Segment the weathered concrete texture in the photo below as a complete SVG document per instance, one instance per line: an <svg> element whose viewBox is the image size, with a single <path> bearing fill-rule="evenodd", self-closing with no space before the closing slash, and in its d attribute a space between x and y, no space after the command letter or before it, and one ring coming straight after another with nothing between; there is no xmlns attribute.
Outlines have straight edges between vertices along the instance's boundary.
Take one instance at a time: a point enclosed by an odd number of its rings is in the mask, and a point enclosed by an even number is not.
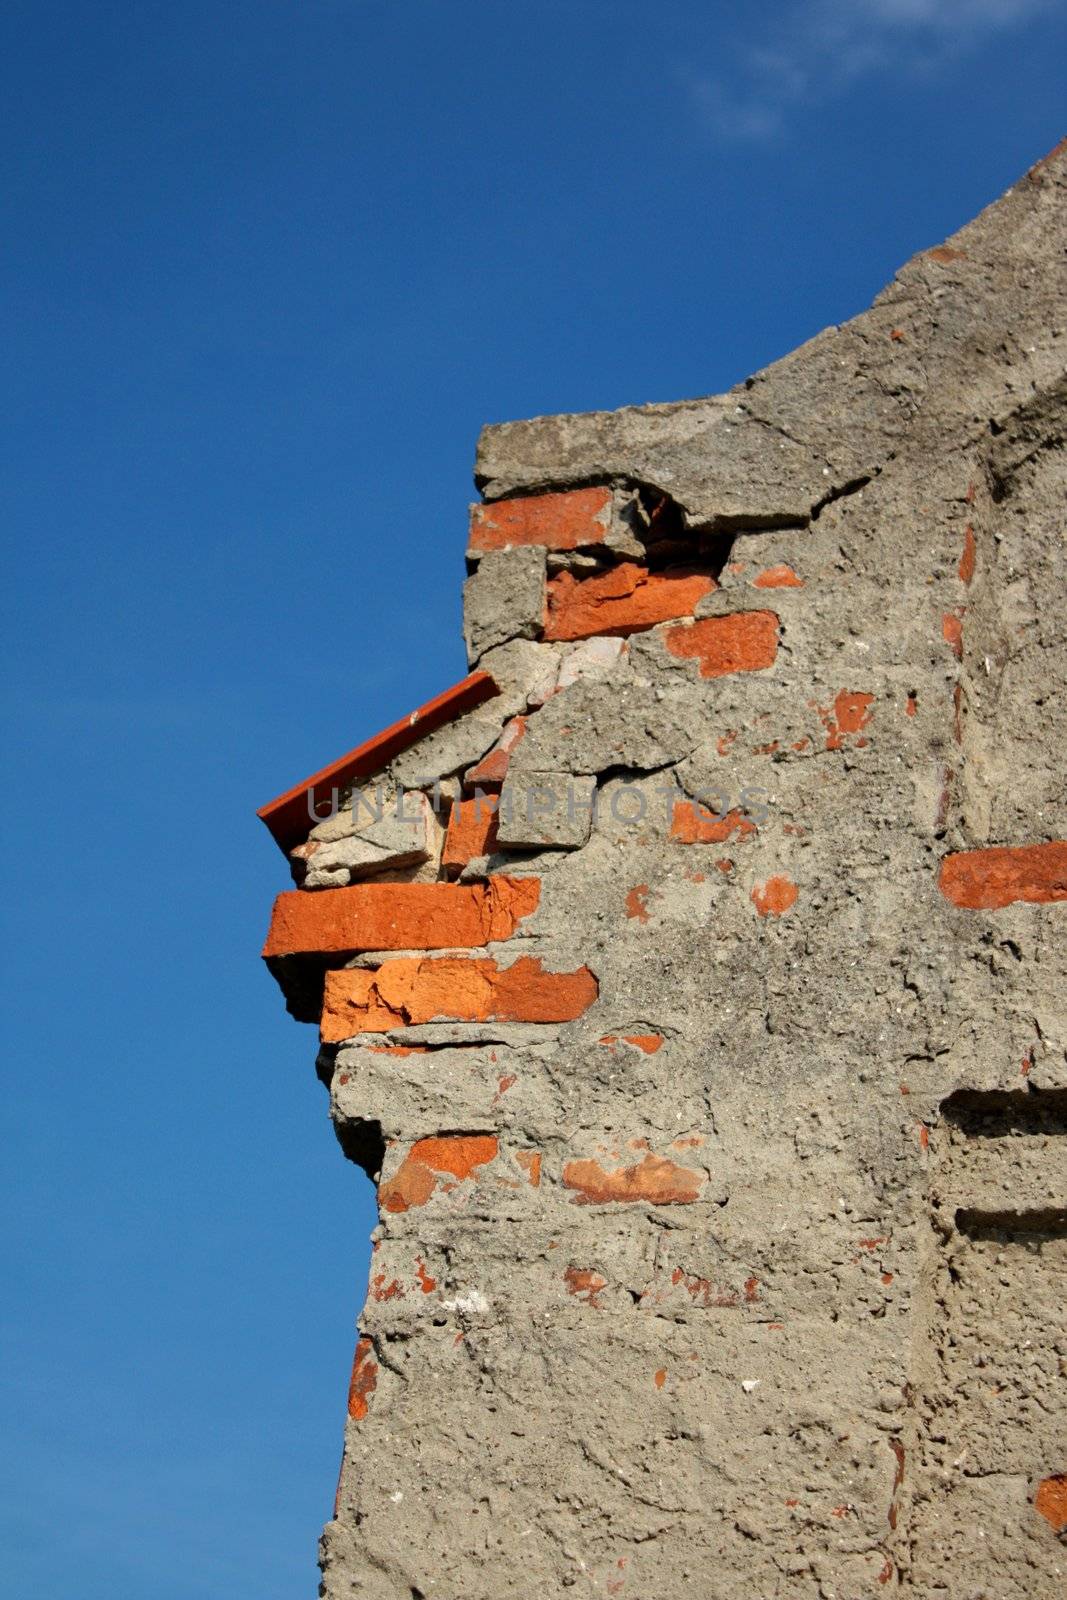
<svg viewBox="0 0 1067 1600"><path fill-rule="evenodd" d="M488 498L573 483L620 480L651 485L672 496L692 525L704 527L803 526L829 501L882 471L906 437L940 452L950 434L959 445L1061 379L1063 368L1062 290L1056 260L1062 153L1056 154L947 243L912 259L863 316L819 336L727 394L678 403L545 418L487 427L479 443L475 477Z"/></svg>
<svg viewBox="0 0 1067 1600"><path fill-rule="evenodd" d="M477 470L490 503L474 520L476 643L502 694L407 751L381 781L443 786L446 842L435 883L357 884L284 896L269 948L283 986L302 960L327 965L321 1072L342 1147L379 1181L380 1219L360 1331L335 1515L322 1538L323 1593L330 1600L505 1600L522 1593L707 1600L853 1600L903 1589L925 1600L1059 1600L1067 1588L1067 1414L1063 1309L1067 1284L1067 851L1065 561L1067 152L1057 152L955 239L909 263L866 315L817 339L726 397L488 429ZM494 829L462 812L476 783L491 795ZM535 615L530 573L546 593Z"/></svg>

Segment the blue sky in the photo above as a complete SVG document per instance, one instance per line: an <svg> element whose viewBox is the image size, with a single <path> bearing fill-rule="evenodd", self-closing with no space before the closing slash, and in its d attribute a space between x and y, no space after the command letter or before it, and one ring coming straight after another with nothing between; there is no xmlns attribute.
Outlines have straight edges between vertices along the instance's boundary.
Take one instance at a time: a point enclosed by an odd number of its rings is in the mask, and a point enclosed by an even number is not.
<svg viewBox="0 0 1067 1600"><path fill-rule="evenodd" d="M315 1593L315 1540L331 1504L373 1209L370 1187L337 1151L313 1069L314 1031L291 1022L257 957L271 901L287 873L254 808L463 674L458 599L474 443L483 421L712 393L860 309L914 250L941 240L1058 141L1067 27L1062 5L1023 0L831 0L739 6L688 0L301 1L8 1L0 18L3 434L5 817L3 1138L6 1268L0 1567L5 1595L74 1600L279 1600Z"/></svg>

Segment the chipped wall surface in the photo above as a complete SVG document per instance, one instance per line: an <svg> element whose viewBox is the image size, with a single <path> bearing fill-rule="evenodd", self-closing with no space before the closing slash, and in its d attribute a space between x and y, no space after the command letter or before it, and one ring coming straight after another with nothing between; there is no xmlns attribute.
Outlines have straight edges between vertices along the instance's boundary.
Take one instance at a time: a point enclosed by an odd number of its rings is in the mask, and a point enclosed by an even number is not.
<svg viewBox="0 0 1067 1600"><path fill-rule="evenodd" d="M472 667L487 675L351 781L293 843L294 802L263 815L289 854L296 887L279 896L265 953L295 1016L320 1025L319 1065L342 1149L377 1181L380 1217L356 1348L336 1509L322 1539L323 1594L331 1600L509 1600L514 1593L845 1600L901 1590L947 1600L1059 1600L1067 1590L1067 784L1065 152L1061 148L953 240L911 261L864 316L826 333L724 397L488 428L479 445L464 628Z"/></svg>

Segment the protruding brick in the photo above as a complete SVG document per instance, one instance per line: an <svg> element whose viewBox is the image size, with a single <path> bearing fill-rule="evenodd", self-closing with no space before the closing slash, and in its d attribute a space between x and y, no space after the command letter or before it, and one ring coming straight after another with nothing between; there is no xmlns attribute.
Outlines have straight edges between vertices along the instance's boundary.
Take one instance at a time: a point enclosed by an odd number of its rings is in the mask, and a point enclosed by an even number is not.
<svg viewBox="0 0 1067 1600"><path fill-rule="evenodd" d="M506 499L475 506L471 514L470 547L474 551L497 550L519 545L541 545L553 550L572 550L604 542L608 529L612 497L609 488L596 487L563 492Z"/></svg>
<svg viewBox="0 0 1067 1600"><path fill-rule="evenodd" d="M437 949L453 947L477 947L512 936L519 922L536 909L541 888L538 878L497 875L484 884L458 885L435 883L370 883L312 892L290 891L277 896L263 956L267 958L298 954L343 954L362 950Z"/></svg>
<svg viewBox="0 0 1067 1600"><path fill-rule="evenodd" d="M774 665L777 649L779 617L771 611L752 611L704 619L689 625L670 629L665 636L666 648L678 658L694 658L699 662L700 677L713 678L736 672L761 670Z"/></svg>
<svg viewBox="0 0 1067 1600"><path fill-rule="evenodd" d="M565 572L549 581L544 638L549 641L572 641L600 635L627 635L669 620L691 615L698 601L718 586L709 574L682 570L653 574L637 564L625 562L600 575L580 580Z"/></svg>
<svg viewBox="0 0 1067 1600"><path fill-rule="evenodd" d="M410 957L385 962L377 970L347 969L327 973L321 1025L323 1042L339 1042L362 1032L382 1032L443 1018L466 1021L565 1022L581 1016L598 997L597 980L585 966L566 973L545 972L537 958L523 957L502 970L488 958L446 957L426 960Z"/></svg>
<svg viewBox="0 0 1067 1600"><path fill-rule="evenodd" d="M940 892L953 904L966 909L1000 909L1017 902L1037 904L1067 901L1067 841L1055 840L1047 843L1016 847L995 847L952 854L942 860L939 878Z"/></svg>

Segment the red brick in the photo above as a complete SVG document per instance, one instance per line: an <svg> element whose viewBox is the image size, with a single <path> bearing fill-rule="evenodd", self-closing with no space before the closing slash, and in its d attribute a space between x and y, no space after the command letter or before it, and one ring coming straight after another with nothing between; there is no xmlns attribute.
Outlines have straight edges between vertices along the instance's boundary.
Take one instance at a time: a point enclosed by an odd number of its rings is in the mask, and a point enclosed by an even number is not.
<svg viewBox="0 0 1067 1600"><path fill-rule="evenodd" d="M464 780L468 785L497 788L502 784L506 775L512 754L526 732L526 717L517 716L508 722L495 746L473 767L467 770Z"/></svg>
<svg viewBox="0 0 1067 1600"><path fill-rule="evenodd" d="M958 575L961 581L968 587L971 583L975 572L977 551L976 542L972 526L967 525L964 531L964 545L958 569Z"/></svg>
<svg viewBox="0 0 1067 1600"><path fill-rule="evenodd" d="M336 803L338 795L360 779L381 771L397 755L437 729L499 694L499 688L488 673L477 671L257 811L283 851L287 852L306 839L315 817L326 815L322 808Z"/></svg>
<svg viewBox="0 0 1067 1600"><path fill-rule="evenodd" d="M577 1191L571 1204L638 1203L661 1205L691 1203L698 1199L705 1180L701 1172L678 1164L666 1158L649 1153L638 1163L607 1170L595 1159L569 1161L562 1171L563 1186Z"/></svg>
<svg viewBox="0 0 1067 1600"><path fill-rule="evenodd" d="M477 551L496 550L518 545L542 545L555 550L573 550L587 545L602 544L607 533L611 496L610 489L599 487L564 492L506 499L475 506L471 514L470 548Z"/></svg>
<svg viewBox="0 0 1067 1600"><path fill-rule="evenodd" d="M744 839L757 833L756 824L738 810L731 810L721 818L713 816L702 807L690 801L676 801L673 808L670 837L684 844L724 842L736 834L739 839Z"/></svg>
<svg viewBox="0 0 1067 1600"><path fill-rule="evenodd" d="M1017 902L1037 904L1067 901L1067 841L1056 840L1047 843L1018 847L996 847L952 854L944 858L940 867L939 886L942 894L955 905L967 909L1000 909Z"/></svg>
<svg viewBox="0 0 1067 1600"><path fill-rule="evenodd" d="M351 1377L348 1398L348 1413L354 1420L361 1420L367 1415L369 1398L376 1388L378 1365L373 1358L373 1343L368 1337L361 1337L357 1343Z"/></svg>
<svg viewBox="0 0 1067 1600"><path fill-rule="evenodd" d="M656 1034L642 1034L621 1036L621 1041L634 1047L649 1055L654 1054L660 1049L665 1042L663 1036ZM620 1041L620 1036L614 1035L601 1036L598 1042L602 1045L612 1047L614 1053L619 1053L613 1049Z"/></svg>
<svg viewBox="0 0 1067 1600"><path fill-rule="evenodd" d="M539 1188L541 1183L542 1157L541 1152L531 1149L520 1149L515 1152L515 1160L526 1173L529 1185L534 1188Z"/></svg>
<svg viewBox="0 0 1067 1600"><path fill-rule="evenodd" d="M665 641L668 652L680 658L694 658L698 661L701 677L712 678L736 672L761 670L773 666L777 651L779 619L775 613L768 611L754 611L704 619L687 626L681 626L668 630Z"/></svg>
<svg viewBox="0 0 1067 1600"><path fill-rule="evenodd" d="M439 1186L445 1193L475 1175L477 1169L494 1161L499 1153L498 1139L492 1135L448 1135L421 1139L415 1142L391 1180L382 1184L379 1190L379 1203L382 1210L396 1214L424 1204Z"/></svg>
<svg viewBox="0 0 1067 1600"><path fill-rule="evenodd" d="M540 892L540 880L496 875L485 884L459 885L432 883L368 883L321 891L289 891L277 896L263 956L267 958L296 954L341 954L365 950L424 949L483 946L492 941L510 937L521 920L536 910Z"/></svg>
<svg viewBox="0 0 1067 1600"><path fill-rule="evenodd" d="M606 635L625 635L653 627L659 623L691 615L697 602L717 587L715 580L706 574L683 570L652 574L635 563L622 563L605 573L580 580L565 572L549 581L544 638L549 641L568 641Z"/></svg>
<svg viewBox="0 0 1067 1600"><path fill-rule="evenodd" d="M646 924L649 920L649 913L647 907L649 888L648 884L639 884L629 890L625 899L625 914L627 918L637 920Z"/></svg>
<svg viewBox="0 0 1067 1600"><path fill-rule="evenodd" d="M496 797L466 795L453 804L449 817L442 856L442 866L447 876L456 876L471 859L492 853L496 847L498 820Z"/></svg>
<svg viewBox="0 0 1067 1600"><path fill-rule="evenodd" d="M950 647L957 660L963 660L963 628L962 611L958 610L944 613L942 619L942 634L945 641Z"/></svg>
<svg viewBox="0 0 1067 1600"><path fill-rule="evenodd" d="M826 750L836 750L844 747L846 736L853 736L858 734L870 724L872 714L870 710L874 698L870 693L842 690L836 695L832 708L820 707L814 700L808 703L815 709L827 732ZM867 739L857 739L856 744L861 747L867 744Z"/></svg>
<svg viewBox="0 0 1067 1600"><path fill-rule="evenodd" d="M377 970L347 969L327 973L321 1027L323 1041L336 1043L362 1032L380 1032L442 1018L471 1021L563 1022L575 1019L591 1006L598 994L597 980L585 966L568 973L544 972L539 959L524 956L503 970L489 958L447 957L432 959L409 957L385 962Z"/></svg>
<svg viewBox="0 0 1067 1600"><path fill-rule="evenodd" d="M1043 1479L1037 1489L1034 1501L1035 1509L1050 1525L1057 1534L1067 1531L1067 1474L1057 1474Z"/></svg>
<svg viewBox="0 0 1067 1600"><path fill-rule="evenodd" d="M585 1301L589 1306L600 1309L599 1293L607 1287L607 1280L593 1269L575 1267L572 1263L565 1271L563 1277L569 1294Z"/></svg>
<svg viewBox="0 0 1067 1600"><path fill-rule="evenodd" d="M754 886L750 897L760 917L780 916L790 910L798 898L798 889L792 879L785 875L775 875Z"/></svg>
<svg viewBox="0 0 1067 1600"><path fill-rule="evenodd" d="M754 587L762 589L779 588L796 588L805 587L804 582L792 567L786 564L778 564L763 570L752 580Z"/></svg>

